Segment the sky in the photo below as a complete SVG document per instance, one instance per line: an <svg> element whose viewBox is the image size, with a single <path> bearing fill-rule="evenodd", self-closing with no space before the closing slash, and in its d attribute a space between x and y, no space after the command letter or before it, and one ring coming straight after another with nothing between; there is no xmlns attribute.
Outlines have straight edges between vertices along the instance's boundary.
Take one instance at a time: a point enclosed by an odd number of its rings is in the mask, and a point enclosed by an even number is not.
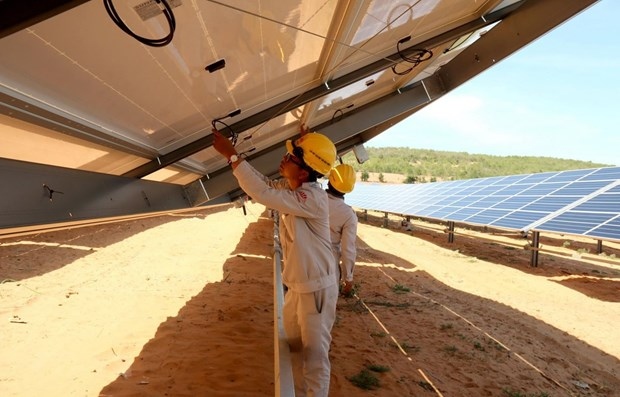
<svg viewBox="0 0 620 397"><path fill-rule="evenodd" d="M543 156L587 161L620 166L620 23L620 0L601 0L556 28L366 143L370 147L388 147L393 146L505 156Z"/></svg>

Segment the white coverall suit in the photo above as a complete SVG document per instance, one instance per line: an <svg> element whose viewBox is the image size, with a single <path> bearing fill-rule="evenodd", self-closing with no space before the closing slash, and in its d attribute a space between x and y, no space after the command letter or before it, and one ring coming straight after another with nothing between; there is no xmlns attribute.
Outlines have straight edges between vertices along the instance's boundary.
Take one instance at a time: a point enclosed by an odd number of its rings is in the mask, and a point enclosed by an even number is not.
<svg viewBox="0 0 620 397"><path fill-rule="evenodd" d="M340 267L340 277L342 281L353 282L353 277L354 267L356 259L356 240L358 219L353 209L345 203L344 198L335 196L328 193L329 203L330 230L332 249L336 262Z"/></svg>
<svg viewBox="0 0 620 397"><path fill-rule="evenodd" d="M282 276L283 282L288 288L285 298L283 310L283 320L285 330L292 354L293 364L298 366L303 362L303 383L296 379L297 396L320 397L327 397L329 392L330 372L329 350L331 342L331 332L335 319L336 305L338 297L338 273L336 263L331 250L327 193L318 182L307 182L295 190L278 188L263 175L253 168L247 161L242 161L233 171L241 188L255 201L280 212L281 218L279 224L284 264Z"/></svg>

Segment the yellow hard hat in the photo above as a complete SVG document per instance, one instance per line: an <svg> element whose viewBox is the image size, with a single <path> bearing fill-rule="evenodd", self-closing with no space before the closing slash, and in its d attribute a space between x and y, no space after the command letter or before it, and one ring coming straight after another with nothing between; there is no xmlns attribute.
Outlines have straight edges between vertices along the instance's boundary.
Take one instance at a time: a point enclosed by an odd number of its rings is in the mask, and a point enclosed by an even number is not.
<svg viewBox="0 0 620 397"><path fill-rule="evenodd" d="M304 135L294 141L290 140L286 141L287 152L297 157L301 157L304 163L313 170L324 176L328 174L336 161L337 153L335 146L329 138L322 134L313 132Z"/></svg>
<svg viewBox="0 0 620 397"><path fill-rule="evenodd" d="M354 187L356 180L356 174L354 169L351 165L347 164L340 164L333 169L330 174L329 178L329 182L333 188L342 193L348 193L352 191Z"/></svg>

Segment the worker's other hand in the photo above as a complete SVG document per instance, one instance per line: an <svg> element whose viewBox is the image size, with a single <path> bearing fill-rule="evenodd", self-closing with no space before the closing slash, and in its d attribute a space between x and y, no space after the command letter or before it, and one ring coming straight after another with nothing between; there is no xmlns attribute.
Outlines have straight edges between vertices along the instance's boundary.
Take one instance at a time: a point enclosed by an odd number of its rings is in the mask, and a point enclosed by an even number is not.
<svg viewBox="0 0 620 397"><path fill-rule="evenodd" d="M217 130L213 129L213 148L227 159L234 154L236 154L236 151L233 146L232 142L225 137Z"/></svg>
<svg viewBox="0 0 620 397"><path fill-rule="evenodd" d="M351 297L355 294L353 282L351 281L345 281L341 284L341 288L340 292L342 296L347 297Z"/></svg>
<svg viewBox="0 0 620 397"><path fill-rule="evenodd" d="M306 134L308 134L310 131L308 127L305 124L301 124L300 127L300 135L303 136Z"/></svg>

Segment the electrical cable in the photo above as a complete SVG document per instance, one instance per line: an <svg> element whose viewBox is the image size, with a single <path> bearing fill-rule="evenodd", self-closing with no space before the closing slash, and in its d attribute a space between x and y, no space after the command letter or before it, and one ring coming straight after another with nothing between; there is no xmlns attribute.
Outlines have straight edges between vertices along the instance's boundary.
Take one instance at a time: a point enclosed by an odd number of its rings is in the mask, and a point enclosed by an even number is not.
<svg viewBox="0 0 620 397"><path fill-rule="evenodd" d="M176 27L176 21L171 8L166 0L154 0L160 7L168 22L170 30L169 34L162 38L158 39L152 39L143 37L136 34L128 28L119 15L114 6L112 0L103 0L104 5L110 17L117 26L126 33L143 44L154 47L161 47L167 45L172 41ZM163 9L160 5L163 4Z"/></svg>
<svg viewBox="0 0 620 397"><path fill-rule="evenodd" d="M341 120L344 115L342 109L337 109L333 114L332 118L331 119L330 124L333 124L339 112L340 116L338 120Z"/></svg>
<svg viewBox="0 0 620 397"><path fill-rule="evenodd" d="M212 124L213 129L221 132L222 130L218 129L217 127L217 123L224 125L224 128L229 131L230 135L230 139L232 143L233 147L237 144L238 136L238 135L229 125L225 123L220 119L214 119L211 124ZM223 118L228 117L227 115Z"/></svg>
<svg viewBox="0 0 620 397"><path fill-rule="evenodd" d="M405 70L400 72L396 71L396 64L391 67L394 74L399 75L405 75L412 71L419 64L432 58L433 52L429 50L423 49L413 49L409 51L414 51L414 55L405 55L400 48L400 45L410 40L412 36L408 36L397 41L397 52L401 59L406 62L412 64L412 66Z"/></svg>
<svg viewBox="0 0 620 397"><path fill-rule="evenodd" d="M353 107L354 106L353 102L345 107L337 109L333 114L331 119L330 124L333 124L335 120L337 115L339 114L340 116L338 119L339 122L344 116L344 115L343 111L349 109Z"/></svg>
<svg viewBox="0 0 620 397"><path fill-rule="evenodd" d="M400 44L404 43L410 39L410 36L406 37L406 38L402 39L397 42L397 49L398 55L405 61L416 65L422 62L430 59L433 55L432 51L424 49L414 49L411 51L416 51L415 55L412 57L403 54L400 48Z"/></svg>

